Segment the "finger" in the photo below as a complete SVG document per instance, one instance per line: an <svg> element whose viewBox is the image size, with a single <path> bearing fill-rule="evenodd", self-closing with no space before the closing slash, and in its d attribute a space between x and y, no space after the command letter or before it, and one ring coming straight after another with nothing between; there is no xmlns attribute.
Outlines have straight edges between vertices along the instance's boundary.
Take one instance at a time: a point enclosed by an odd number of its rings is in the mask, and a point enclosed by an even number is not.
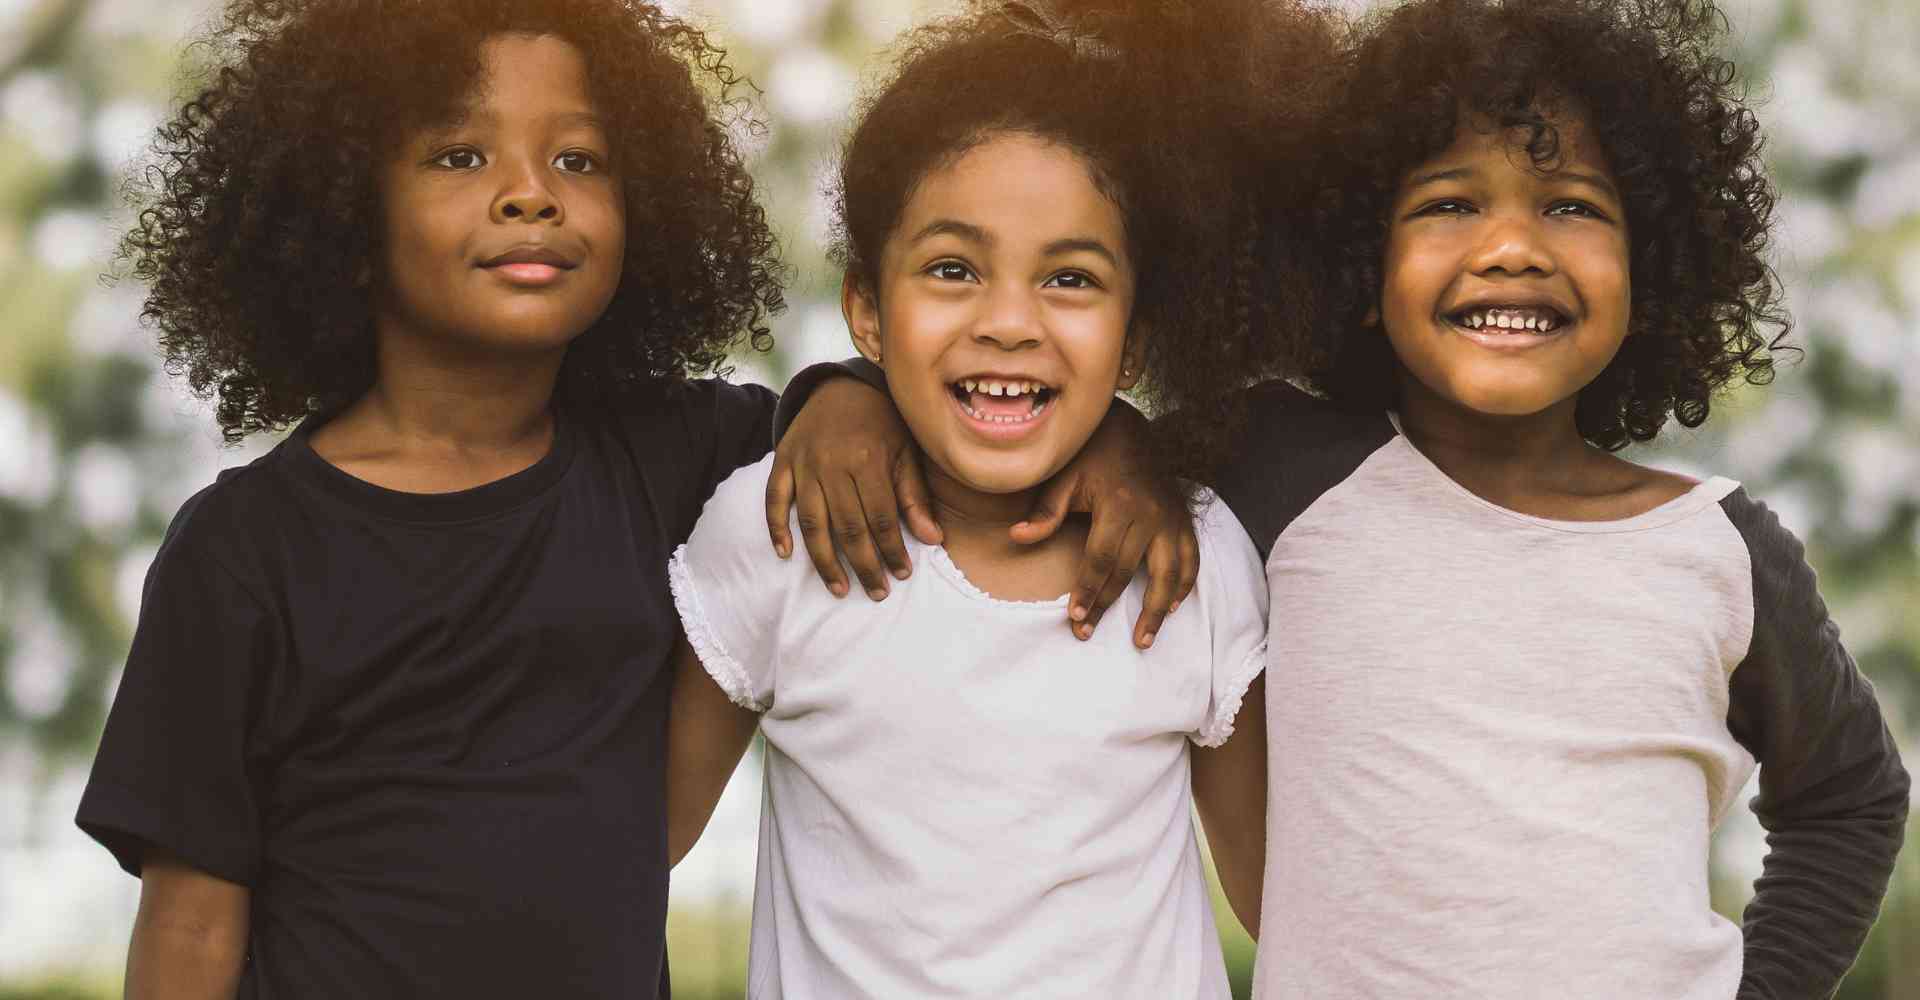
<svg viewBox="0 0 1920 1000"><path fill-rule="evenodd" d="M885 571L900 579L905 579L910 575L911 565L903 540L899 505L889 472L883 467L860 468L854 479L854 486L865 514L868 532Z"/></svg>
<svg viewBox="0 0 1920 1000"><path fill-rule="evenodd" d="M1089 638L1093 631L1089 618L1093 601L1102 591L1107 579L1113 572L1121 546L1126 537L1126 524L1113 517L1103 518L1096 516L1089 531L1079 574L1069 600L1069 614L1076 636L1083 639Z"/></svg>
<svg viewBox="0 0 1920 1000"><path fill-rule="evenodd" d="M1181 563L1178 542L1157 536L1149 545L1146 560L1148 576L1147 589L1134 632L1134 644L1141 649L1150 648L1166 616L1172 608L1180 582Z"/></svg>
<svg viewBox="0 0 1920 1000"><path fill-rule="evenodd" d="M926 545L938 545L944 541L944 532L939 525L922 469L913 450L903 450L895 459L893 470L893 485L903 519L915 536Z"/></svg>
<svg viewBox="0 0 1920 1000"><path fill-rule="evenodd" d="M1195 587L1200 566L1200 557L1197 540L1190 521L1184 525L1185 529L1180 536L1178 542L1179 567L1179 577L1173 601L1168 613L1177 612L1182 603L1192 592Z"/></svg>
<svg viewBox="0 0 1920 1000"><path fill-rule="evenodd" d="M1052 536L1063 522L1074 500L1080 481L1078 476L1069 471L1055 477L1044 484L1026 520L1014 524L1010 530L1011 540L1024 545L1035 544Z"/></svg>
<svg viewBox="0 0 1920 1000"><path fill-rule="evenodd" d="M789 558L792 553L792 541L789 529L789 519L794 497L794 478L791 466L784 454L776 453L767 486L765 497L765 514L768 533L776 554L782 559Z"/></svg>
<svg viewBox="0 0 1920 1000"><path fill-rule="evenodd" d="M833 543L870 598L876 601L883 599L888 592L888 578L868 527L868 517L853 479L848 476L836 476L824 483Z"/></svg>
<svg viewBox="0 0 1920 1000"><path fill-rule="evenodd" d="M1129 528L1123 540L1112 571L1091 604L1086 624L1090 630L1095 629L1105 612L1126 590L1142 561L1153 536L1137 523Z"/></svg>
<svg viewBox="0 0 1920 1000"><path fill-rule="evenodd" d="M849 588L831 537L828 525L828 503L818 481L808 478L799 484L797 491L797 521L805 547L819 577L836 597L844 597Z"/></svg>

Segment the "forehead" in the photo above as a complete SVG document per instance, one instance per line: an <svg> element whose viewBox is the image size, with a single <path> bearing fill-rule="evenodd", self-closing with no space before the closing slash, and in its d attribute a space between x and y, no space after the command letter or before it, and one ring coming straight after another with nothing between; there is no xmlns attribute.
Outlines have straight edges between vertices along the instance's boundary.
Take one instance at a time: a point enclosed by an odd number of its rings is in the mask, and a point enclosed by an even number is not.
<svg viewBox="0 0 1920 1000"><path fill-rule="evenodd" d="M1024 133L1004 133L988 138L927 173L915 188L902 213L900 231L911 233L930 220L950 217L984 227L1009 240L1025 235L1049 241L1069 229L1116 240L1124 226L1118 207L1096 183L1085 159L1066 146Z"/></svg>
<svg viewBox="0 0 1920 1000"><path fill-rule="evenodd" d="M586 58L574 44L553 35L516 33L491 36L482 42L479 51L481 72L465 102L470 111L562 104L574 110L586 110L591 104Z"/></svg>
<svg viewBox="0 0 1920 1000"><path fill-rule="evenodd" d="M1549 129L1541 138L1547 145L1536 145L1536 131L1528 126L1506 126L1482 116L1462 114L1455 127L1451 143L1446 148L1407 172L1408 182L1436 170L1465 166L1488 172L1499 169L1543 179L1563 170L1613 179L1604 151L1585 114L1563 109L1543 116ZM1536 159L1535 152L1550 152L1544 159Z"/></svg>

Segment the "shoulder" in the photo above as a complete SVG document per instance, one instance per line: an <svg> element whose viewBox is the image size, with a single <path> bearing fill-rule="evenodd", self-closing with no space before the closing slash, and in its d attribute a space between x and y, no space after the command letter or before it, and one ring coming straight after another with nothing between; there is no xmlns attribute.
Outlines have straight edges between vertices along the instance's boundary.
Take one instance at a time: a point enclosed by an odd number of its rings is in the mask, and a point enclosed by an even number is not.
<svg viewBox="0 0 1920 1000"><path fill-rule="evenodd" d="M214 481L188 498L175 513L165 532L155 558L156 565L185 560L204 560L226 567L229 571L245 577L244 567L253 565L282 527L290 508L299 502L297 480L283 469L285 443L246 465L220 470Z"/></svg>
<svg viewBox="0 0 1920 1000"><path fill-rule="evenodd" d="M1290 523L1323 494L1350 476L1368 457L1395 438L1397 432L1384 411L1358 412L1340 408L1282 380L1262 383L1245 390L1245 423L1242 441L1220 473L1215 489L1230 505L1263 557Z"/></svg>
<svg viewBox="0 0 1920 1000"><path fill-rule="evenodd" d="M690 380L667 380L629 388L611 395L604 405L604 414L624 425L625 429L642 438L679 442L685 447L695 444L687 435L703 438L746 423L769 429L777 398L771 390L756 384L739 385L716 378Z"/></svg>
<svg viewBox="0 0 1920 1000"><path fill-rule="evenodd" d="M1817 589L1817 574L1807 562L1805 546L1797 536L1784 525L1773 510L1741 488L1735 488L1719 501L1719 507L1742 541L1751 567L1752 602L1757 634L1792 621L1807 624L1827 619L1826 609Z"/></svg>

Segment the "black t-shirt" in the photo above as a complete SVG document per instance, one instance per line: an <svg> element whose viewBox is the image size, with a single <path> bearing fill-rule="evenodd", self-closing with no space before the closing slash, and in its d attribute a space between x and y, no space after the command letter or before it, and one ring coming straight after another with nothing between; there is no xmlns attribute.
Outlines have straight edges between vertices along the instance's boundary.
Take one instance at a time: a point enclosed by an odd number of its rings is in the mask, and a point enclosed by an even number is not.
<svg viewBox="0 0 1920 1000"><path fill-rule="evenodd" d="M767 389L700 381L681 390L593 414L560 414L550 454L523 472L471 490L437 495L395 493L350 477L314 454L305 424L265 457L222 475L178 513L148 575L138 628L77 821L135 874L149 844L252 891L252 929L242 997L652 997L662 982L665 913L664 732L676 622L664 567L719 481L767 452L775 398Z"/></svg>

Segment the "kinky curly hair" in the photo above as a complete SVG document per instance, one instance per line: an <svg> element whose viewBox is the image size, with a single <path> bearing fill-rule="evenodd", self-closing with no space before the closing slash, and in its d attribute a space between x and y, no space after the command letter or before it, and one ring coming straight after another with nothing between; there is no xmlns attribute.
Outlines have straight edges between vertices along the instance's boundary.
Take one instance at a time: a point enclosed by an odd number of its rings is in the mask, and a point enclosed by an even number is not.
<svg viewBox="0 0 1920 1000"><path fill-rule="evenodd" d="M1272 329L1303 323L1312 313L1304 260L1310 252L1308 228L1265 225L1259 200L1280 191L1301 200L1310 192L1307 125L1330 101L1337 53L1335 26L1327 16L1291 2L1227 0L1200 8L1181 0L1036 0L973 4L962 13L904 35L885 80L865 96L842 156L835 192L837 232L831 256L864 289L878 292L877 261L921 179L998 134L1027 134L1071 150L1084 162L1096 186L1119 208L1137 275L1130 333L1143 337L1145 375L1135 393L1151 412L1179 411L1183 419L1153 422L1148 457L1166 482L1205 483L1235 437L1240 420L1240 386L1271 366ZM1278 284L1294 294L1264 294Z"/></svg>
<svg viewBox="0 0 1920 1000"><path fill-rule="evenodd" d="M1389 207L1404 174L1449 146L1461 126L1504 130L1538 170L1551 170L1560 162L1560 126L1584 120L1609 164L1624 202L1630 257L1630 334L1611 363L1578 396L1575 420L1584 439L1608 451L1653 438L1670 417L1690 428L1706 421L1713 393L1736 378L1765 384L1789 326L1776 277L1766 260L1775 195L1760 161L1761 133L1730 62L1715 53L1726 19L1712 3L1694 0L1414 0L1361 27L1327 163L1332 189L1320 204L1318 223L1333 254L1328 322L1315 324L1313 383L1336 399L1371 409L1391 405L1398 377L1387 339L1366 317L1380 302Z"/></svg>
<svg viewBox="0 0 1920 1000"><path fill-rule="evenodd" d="M555 388L557 400L581 401L636 387L671 385L722 366L728 347L745 335L758 350L770 346L765 318L783 306L775 243L728 129L737 124L755 128L723 52L702 34L642 0L233 0L200 46L210 55L207 81L160 130L136 200L140 211L120 250L133 275L150 286L142 318L158 329L169 367L200 394L215 397L218 421L229 442L353 400L375 381L370 275L384 244L377 171L411 133L455 120L482 81L481 48L487 38L511 32L557 36L583 54L595 108L606 122L613 170L621 180L629 235L619 288L604 316L570 344Z"/></svg>

